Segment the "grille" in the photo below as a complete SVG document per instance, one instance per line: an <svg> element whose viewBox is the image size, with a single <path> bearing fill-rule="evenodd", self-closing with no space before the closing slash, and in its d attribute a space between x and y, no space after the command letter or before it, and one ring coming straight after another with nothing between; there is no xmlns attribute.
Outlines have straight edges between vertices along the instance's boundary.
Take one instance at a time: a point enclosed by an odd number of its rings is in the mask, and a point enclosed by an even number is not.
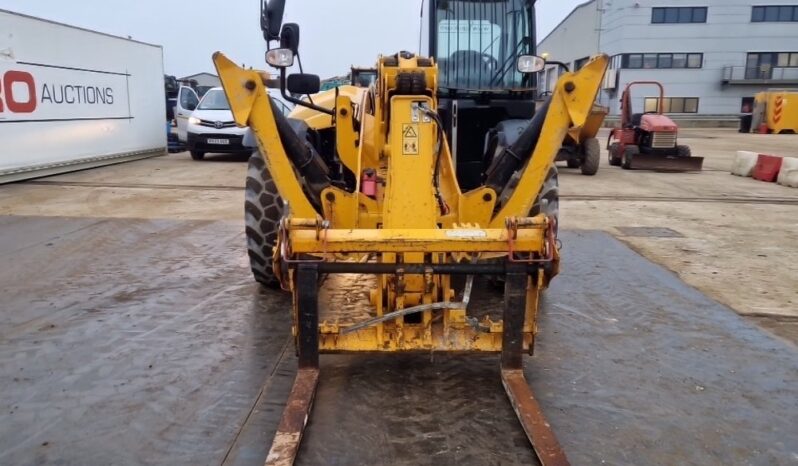
<svg viewBox="0 0 798 466"><path fill-rule="evenodd" d="M676 132L657 132L653 134L652 141L652 148L672 148L676 146Z"/></svg>
<svg viewBox="0 0 798 466"><path fill-rule="evenodd" d="M221 122L221 128L217 128L216 123L215 121L205 120L200 120L200 126L202 126L220 129L223 128L228 128L235 127L236 125L234 121L229 121Z"/></svg>

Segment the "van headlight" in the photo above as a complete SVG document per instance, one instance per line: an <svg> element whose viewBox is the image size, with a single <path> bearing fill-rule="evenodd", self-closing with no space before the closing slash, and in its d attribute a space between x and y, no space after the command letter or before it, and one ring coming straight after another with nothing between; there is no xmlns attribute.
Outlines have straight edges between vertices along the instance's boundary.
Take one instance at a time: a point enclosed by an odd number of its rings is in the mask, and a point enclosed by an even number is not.
<svg viewBox="0 0 798 466"><path fill-rule="evenodd" d="M199 125L201 122L202 121L198 118L194 117L189 117L188 122L190 124L195 125Z"/></svg>

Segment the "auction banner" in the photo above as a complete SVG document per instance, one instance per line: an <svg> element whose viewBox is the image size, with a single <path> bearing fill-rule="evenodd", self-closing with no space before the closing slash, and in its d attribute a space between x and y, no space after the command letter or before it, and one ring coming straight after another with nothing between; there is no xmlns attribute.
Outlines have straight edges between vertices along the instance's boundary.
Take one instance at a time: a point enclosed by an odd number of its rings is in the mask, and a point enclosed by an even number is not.
<svg viewBox="0 0 798 466"><path fill-rule="evenodd" d="M165 153L166 139L166 106L163 66L163 49L159 46L6 11L0 9L0 183Z"/></svg>
<svg viewBox="0 0 798 466"><path fill-rule="evenodd" d="M71 121L93 119L131 119L128 84L129 74L103 70L80 69L41 63L0 62L0 121L13 122Z"/></svg>

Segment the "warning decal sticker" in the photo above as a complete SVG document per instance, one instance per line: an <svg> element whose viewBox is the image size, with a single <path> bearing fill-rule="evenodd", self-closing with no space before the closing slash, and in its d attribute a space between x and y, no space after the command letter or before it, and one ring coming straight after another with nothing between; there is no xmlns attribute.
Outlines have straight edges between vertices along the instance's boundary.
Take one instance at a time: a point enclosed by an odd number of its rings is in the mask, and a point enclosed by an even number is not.
<svg viewBox="0 0 798 466"><path fill-rule="evenodd" d="M403 124L403 149L402 151L403 155L418 155L418 124Z"/></svg>

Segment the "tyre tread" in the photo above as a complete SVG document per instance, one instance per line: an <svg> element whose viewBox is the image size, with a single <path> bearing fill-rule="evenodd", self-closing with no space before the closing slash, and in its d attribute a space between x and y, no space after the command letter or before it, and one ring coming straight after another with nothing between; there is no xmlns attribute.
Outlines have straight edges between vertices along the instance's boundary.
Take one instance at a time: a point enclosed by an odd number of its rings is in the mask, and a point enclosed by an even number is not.
<svg viewBox="0 0 798 466"><path fill-rule="evenodd" d="M279 278L274 274L272 252L276 242L277 232L282 214L283 204L273 180L260 153L256 151L249 157L247 176L245 187L245 201L244 205L246 241L251 271L256 281L266 286L274 288L279 286Z"/></svg>

